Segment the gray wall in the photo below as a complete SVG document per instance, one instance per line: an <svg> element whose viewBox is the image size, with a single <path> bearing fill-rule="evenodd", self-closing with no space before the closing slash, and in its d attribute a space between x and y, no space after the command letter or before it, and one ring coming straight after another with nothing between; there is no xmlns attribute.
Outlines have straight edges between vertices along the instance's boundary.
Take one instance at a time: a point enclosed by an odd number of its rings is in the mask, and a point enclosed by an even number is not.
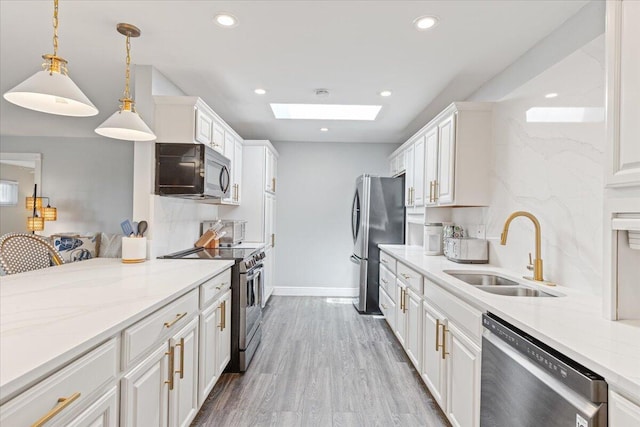
<svg viewBox="0 0 640 427"><path fill-rule="evenodd" d="M98 137L93 138L29 137L1 135L0 140L0 152L42 153L42 183L38 194L49 197L52 205L58 208L58 220L54 222L46 222L44 231L40 234L49 235L53 233L77 231L81 232L100 231L116 233L120 231L119 222L132 216L133 146L131 142L119 141Z"/></svg>
<svg viewBox="0 0 640 427"><path fill-rule="evenodd" d="M33 213L25 208L25 198L33 195L34 181L34 169L26 167L5 164L0 165L0 178L18 182L18 201L17 206L0 206L0 235L11 232L26 232L26 224L27 218Z"/></svg>
<svg viewBox="0 0 640 427"><path fill-rule="evenodd" d="M275 289L276 294L332 295L339 296L355 295L352 268L349 259L353 247L350 225L350 212L356 177L364 173L377 174L387 176L389 171L388 155L398 146L394 144L295 143L277 141L274 145L280 154L277 171L279 184L277 196L276 231L277 235Z"/></svg>

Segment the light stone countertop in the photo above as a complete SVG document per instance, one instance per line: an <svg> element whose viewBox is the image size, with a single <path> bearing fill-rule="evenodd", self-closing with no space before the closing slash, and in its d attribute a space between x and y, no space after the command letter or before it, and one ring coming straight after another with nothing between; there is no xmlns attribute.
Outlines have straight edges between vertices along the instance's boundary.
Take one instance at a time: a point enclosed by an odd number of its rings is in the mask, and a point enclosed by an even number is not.
<svg viewBox="0 0 640 427"><path fill-rule="evenodd" d="M601 298L559 285L555 287L539 285L523 279L513 272L487 264L461 264L448 261L444 256L425 256L422 247L397 245L378 245L381 249L422 274L428 279L480 310L491 312L560 352L604 377L612 388L640 404L640 320L610 321L602 317L603 306ZM482 291L445 273L446 270L493 271L529 286L550 293L564 295L556 298L544 297L540 298L501 296Z"/></svg>
<svg viewBox="0 0 640 427"><path fill-rule="evenodd" d="M48 374L62 364L75 358L103 342L120 331L233 265L233 261L212 260L207 262L190 262L183 260L152 260L137 264L122 264L120 259L97 258L46 269L38 270L0 278L0 403L4 402Z"/></svg>

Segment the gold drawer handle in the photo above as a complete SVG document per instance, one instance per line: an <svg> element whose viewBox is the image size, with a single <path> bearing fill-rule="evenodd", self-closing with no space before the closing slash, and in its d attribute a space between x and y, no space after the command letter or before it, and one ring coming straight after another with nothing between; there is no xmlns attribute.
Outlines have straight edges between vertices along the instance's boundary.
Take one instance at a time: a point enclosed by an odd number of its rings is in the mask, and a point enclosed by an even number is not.
<svg viewBox="0 0 640 427"><path fill-rule="evenodd" d="M176 323L187 315L187 312L185 312L181 314L177 314L175 318L171 321L169 322L165 322L164 325L166 328L170 328L171 327Z"/></svg>
<svg viewBox="0 0 640 427"><path fill-rule="evenodd" d="M169 385L169 390L173 390L174 388L174 371L175 361L174 352L174 348L172 345L169 349L169 351L164 354L169 356L169 362L168 367L169 379L164 383Z"/></svg>
<svg viewBox="0 0 640 427"><path fill-rule="evenodd" d="M219 326L221 332L222 331L226 328L226 300L225 300L223 301L222 301L219 307L221 311L221 318Z"/></svg>
<svg viewBox="0 0 640 427"><path fill-rule="evenodd" d="M46 414L35 422L31 427L40 427L49 421L68 406L82 395L80 392L75 392L70 396L65 398L63 397L58 399L58 404Z"/></svg>
<svg viewBox="0 0 640 427"><path fill-rule="evenodd" d="M386 310L387 308L387 307L385 304L381 304L382 308Z"/></svg>
<svg viewBox="0 0 640 427"><path fill-rule="evenodd" d="M442 327L442 359L444 360L449 353L446 349L446 334L448 331L445 324L443 324Z"/></svg>
<svg viewBox="0 0 640 427"><path fill-rule="evenodd" d="M436 323L435 340L436 338L435 350L436 352L439 351L440 346L439 339L440 323L439 319L436 319Z"/></svg>
<svg viewBox="0 0 640 427"><path fill-rule="evenodd" d="M215 287L216 290L220 290L224 287L228 285L228 282L222 282L220 285Z"/></svg>
<svg viewBox="0 0 640 427"><path fill-rule="evenodd" d="M388 263L387 259L383 258L381 258L380 261L381 262L384 264L387 264Z"/></svg>
<svg viewBox="0 0 640 427"><path fill-rule="evenodd" d="M382 282L386 284L388 284L388 281L384 279L381 279Z"/></svg>
<svg viewBox="0 0 640 427"><path fill-rule="evenodd" d="M402 278L403 277L407 280L409 280L412 276L402 273L401 274Z"/></svg>

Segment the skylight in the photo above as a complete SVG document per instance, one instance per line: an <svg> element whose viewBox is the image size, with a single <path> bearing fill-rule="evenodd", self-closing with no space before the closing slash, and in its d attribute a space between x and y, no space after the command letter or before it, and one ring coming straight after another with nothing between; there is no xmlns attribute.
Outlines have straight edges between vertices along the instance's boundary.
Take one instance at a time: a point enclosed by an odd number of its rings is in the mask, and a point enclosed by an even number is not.
<svg viewBox="0 0 640 427"><path fill-rule="evenodd" d="M271 103L270 105L276 119L296 119L319 120L360 120L371 121L375 120L382 106L378 105L349 105L327 104L283 104Z"/></svg>

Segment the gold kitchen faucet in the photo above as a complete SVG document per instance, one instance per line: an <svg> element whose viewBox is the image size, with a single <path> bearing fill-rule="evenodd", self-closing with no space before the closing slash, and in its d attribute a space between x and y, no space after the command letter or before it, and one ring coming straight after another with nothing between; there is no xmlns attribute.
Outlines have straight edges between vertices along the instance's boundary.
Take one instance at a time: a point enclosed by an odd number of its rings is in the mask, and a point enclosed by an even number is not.
<svg viewBox="0 0 640 427"><path fill-rule="evenodd" d="M525 211L516 211L509 216L506 221L501 236L501 245L506 245L509 227L512 220L517 217L522 216L529 218L533 223L535 227L535 258L533 261L533 280L546 283L543 278L543 261L541 257L541 230L540 223L534 215ZM529 265L528 268L532 268Z"/></svg>

